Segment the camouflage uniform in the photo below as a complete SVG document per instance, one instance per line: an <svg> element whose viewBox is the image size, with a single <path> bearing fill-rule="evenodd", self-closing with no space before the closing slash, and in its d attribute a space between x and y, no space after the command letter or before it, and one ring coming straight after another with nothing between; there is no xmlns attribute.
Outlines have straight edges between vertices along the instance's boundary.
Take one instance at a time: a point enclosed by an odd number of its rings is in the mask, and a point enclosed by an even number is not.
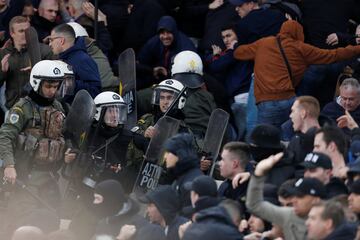
<svg viewBox="0 0 360 240"><path fill-rule="evenodd" d="M0 129L0 158L3 162L5 167L9 165L15 165L18 179L24 182L29 190L40 197L46 202L55 209L57 209L60 198L59 188L57 182L58 176L56 172L59 168L64 157L65 145L65 141L62 135L62 128L64 120L64 111L60 103L55 99L52 104L46 106L41 106L36 103L29 97L25 97L20 99L10 110L5 122ZM31 209L35 209L39 207L44 207L27 192L19 188L14 191L10 200L9 212L16 217L20 216Z"/></svg>

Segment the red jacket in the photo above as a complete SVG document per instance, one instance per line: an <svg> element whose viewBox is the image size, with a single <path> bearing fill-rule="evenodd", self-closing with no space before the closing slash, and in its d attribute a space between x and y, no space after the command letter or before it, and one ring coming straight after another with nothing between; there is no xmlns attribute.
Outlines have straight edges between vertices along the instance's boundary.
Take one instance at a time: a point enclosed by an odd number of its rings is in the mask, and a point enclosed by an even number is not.
<svg viewBox="0 0 360 240"><path fill-rule="evenodd" d="M263 38L251 44L239 46L234 52L234 57L239 60L255 60L254 72L255 74L254 87L254 91L256 102L276 100L284 100L295 96L295 88L300 82L308 66L312 64L327 64L348 59L360 54L360 46L349 46L332 50L326 50L315 47L308 44L304 43L304 38L303 29L301 25L294 20L284 22L278 35L281 39L281 43L291 68L294 81L294 87L291 81L287 68L278 46L276 38L274 36Z"/></svg>

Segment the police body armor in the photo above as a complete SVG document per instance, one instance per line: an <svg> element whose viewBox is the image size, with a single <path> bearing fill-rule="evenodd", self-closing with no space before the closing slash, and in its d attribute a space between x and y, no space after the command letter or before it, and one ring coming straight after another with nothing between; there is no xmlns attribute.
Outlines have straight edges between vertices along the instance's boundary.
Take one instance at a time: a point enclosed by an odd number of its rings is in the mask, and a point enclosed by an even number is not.
<svg viewBox="0 0 360 240"><path fill-rule="evenodd" d="M31 164L30 168L34 166L49 166L63 159L64 155L65 141L62 133L65 117L64 113L60 110L51 105L44 107L40 107L27 97L23 100L30 102L33 114L32 118L27 124L23 131L19 134L17 144L17 150L25 154L26 157L31 157Z"/></svg>

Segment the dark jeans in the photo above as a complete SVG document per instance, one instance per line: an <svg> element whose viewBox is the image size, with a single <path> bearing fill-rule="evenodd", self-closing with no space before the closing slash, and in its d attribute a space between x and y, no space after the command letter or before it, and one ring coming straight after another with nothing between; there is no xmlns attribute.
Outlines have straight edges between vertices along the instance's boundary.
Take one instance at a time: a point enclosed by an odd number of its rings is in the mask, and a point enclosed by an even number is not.
<svg viewBox="0 0 360 240"><path fill-rule="evenodd" d="M258 116L258 124L270 124L275 126L281 129L281 125L286 121L289 119L290 111L293 104L296 98L297 97L292 97L292 98L284 100L264 101L257 104Z"/></svg>

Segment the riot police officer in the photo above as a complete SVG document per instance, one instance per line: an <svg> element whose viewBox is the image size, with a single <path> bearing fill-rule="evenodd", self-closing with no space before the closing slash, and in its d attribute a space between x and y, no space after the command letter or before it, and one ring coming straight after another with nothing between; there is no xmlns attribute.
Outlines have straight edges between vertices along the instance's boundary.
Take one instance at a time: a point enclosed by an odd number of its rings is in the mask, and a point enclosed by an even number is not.
<svg viewBox="0 0 360 240"><path fill-rule="evenodd" d="M67 163L71 161L76 157L68 148L62 133L65 116L63 109L56 97L66 93L62 85L65 75L58 62L49 60L44 60L37 63L32 69L30 76L30 84L32 89L28 96L19 100L9 111L4 123L0 129L0 157L4 170L4 175L3 180L13 184L19 179L25 183L27 192L21 189L15 189L10 201L9 212L16 217L30 209L41 208L45 206L58 210L60 195L59 188L57 182L58 176L57 172L64 159ZM43 201L40 201L29 193L39 197Z"/></svg>

